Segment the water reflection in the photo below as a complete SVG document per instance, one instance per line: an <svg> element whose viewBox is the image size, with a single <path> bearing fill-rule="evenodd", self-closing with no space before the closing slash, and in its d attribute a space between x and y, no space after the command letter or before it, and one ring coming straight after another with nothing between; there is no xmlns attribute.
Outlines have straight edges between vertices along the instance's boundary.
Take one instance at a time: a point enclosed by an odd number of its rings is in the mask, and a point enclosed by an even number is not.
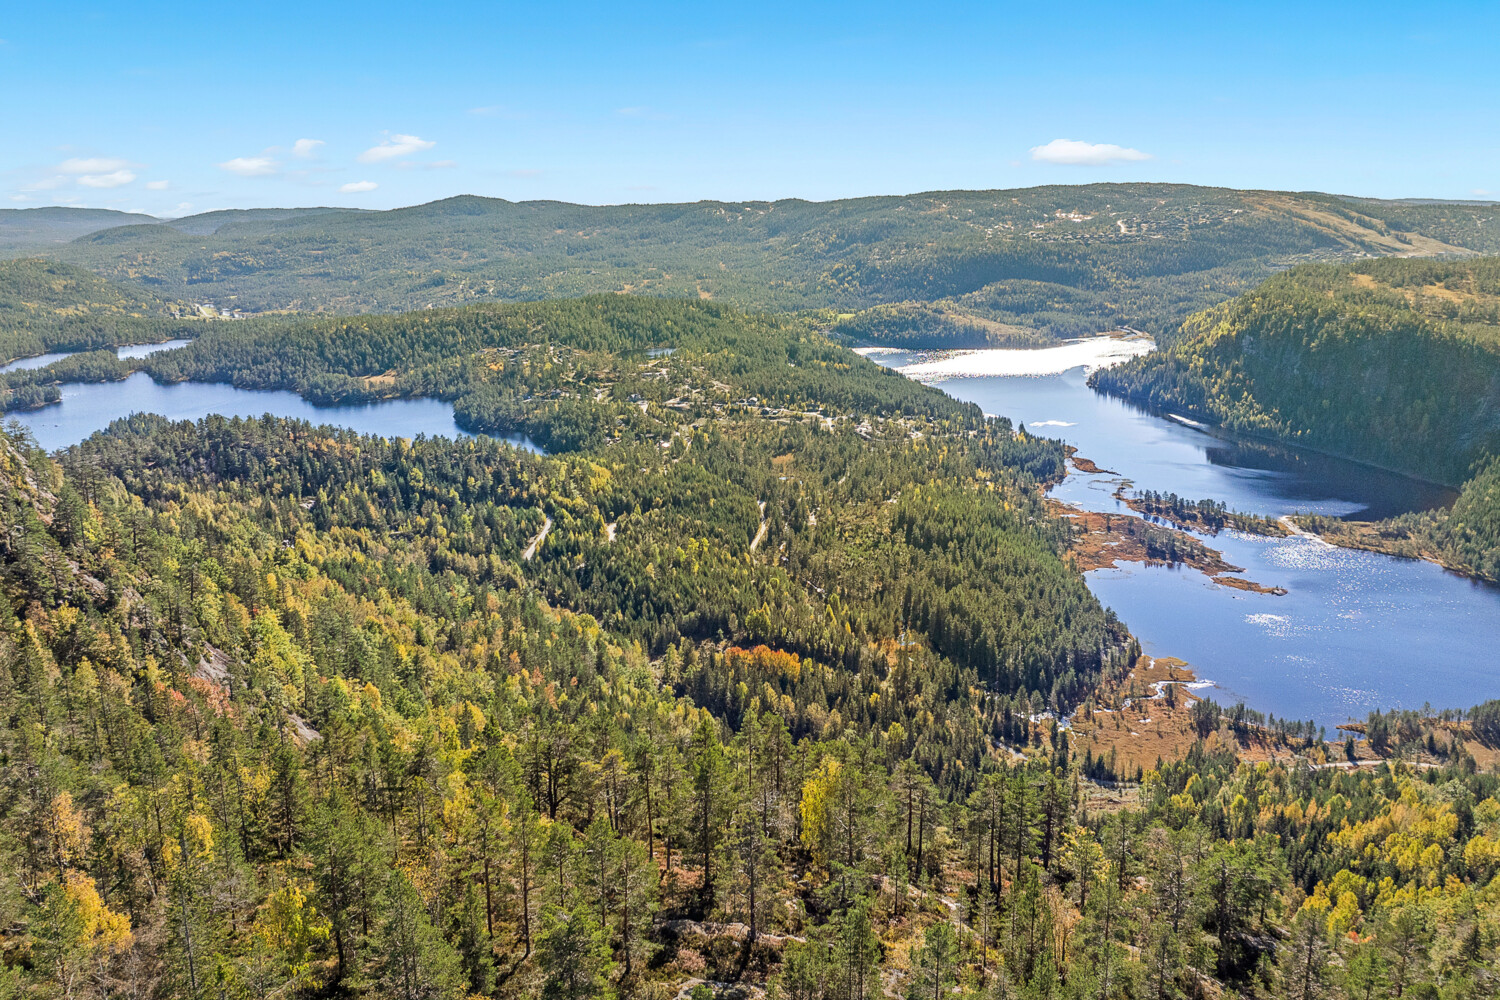
<svg viewBox="0 0 1500 1000"><path fill-rule="evenodd" d="M131 359L144 357L161 351L179 348L193 342L188 339L175 339L152 344L124 345L116 348L115 353L122 359ZM0 367L0 374L11 371L37 369L69 357L78 352L65 351L48 353L27 358L18 359Z"/></svg>
<svg viewBox="0 0 1500 1000"><path fill-rule="evenodd" d="M265 414L342 427L386 437L443 436L453 438L470 436L455 423L452 404L432 399L400 399L333 407L316 407L291 391L249 391L226 385L186 382L158 386L144 373L137 373L124 380L110 383L63 385L61 402L36 410L13 413L7 416L30 431L42 447L52 450L76 444L114 420L135 413L156 413L173 420L196 420L211 414L257 418ZM521 434L501 438L534 453L542 450Z"/></svg>
<svg viewBox="0 0 1500 1000"><path fill-rule="evenodd" d="M1208 541L1257 583L1288 588L1287 596L1260 595L1217 586L1196 570L1130 565L1087 573L1089 588L1127 623L1150 655L1182 657L1217 687L1210 696L1227 703L1242 699L1258 710L1332 726L1380 707L1466 707L1500 695L1500 674L1490 668L1490 650L1500 648L1500 589L1464 579L1431 564L1331 546L1312 536L1276 539L1224 531ZM1072 473L1052 494L1086 510L1131 513L1113 494L1124 479L1138 488L1224 501L1236 511L1277 516L1303 511L1338 516L1384 517L1452 502L1452 490L1353 462L1261 442L1228 439L1090 391L1081 369L1051 376L949 379L936 384L992 414L1007 416L1036 433L1062 437L1109 474ZM911 355L877 356L882 364L899 364Z"/></svg>

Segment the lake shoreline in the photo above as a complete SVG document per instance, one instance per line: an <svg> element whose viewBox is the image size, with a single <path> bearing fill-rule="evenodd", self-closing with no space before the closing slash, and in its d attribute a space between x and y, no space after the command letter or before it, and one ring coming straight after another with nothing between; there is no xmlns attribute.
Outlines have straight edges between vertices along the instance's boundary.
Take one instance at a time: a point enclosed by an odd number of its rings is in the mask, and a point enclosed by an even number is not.
<svg viewBox="0 0 1500 1000"><path fill-rule="evenodd" d="M1191 411L1192 423L1186 424L1201 432L1230 443L1247 442L1276 446L1364 466L1427 486L1456 492L1462 485L1426 477L1405 469L1389 465L1367 458L1352 455L1335 450L1253 431L1227 427L1211 415ZM1163 419L1183 421L1186 415L1156 407L1147 400L1125 393L1116 393L1094 386L1090 377L1089 390L1111 398L1120 400Z"/></svg>
<svg viewBox="0 0 1500 1000"><path fill-rule="evenodd" d="M1405 532L1399 537L1388 537L1382 534L1382 522L1342 520L1337 521L1341 528L1347 525L1347 530L1334 530L1312 524L1310 518L1293 516L1291 520L1300 528L1328 543L1343 548L1374 553L1392 558L1432 563L1457 576L1485 585L1500 585L1500 580L1480 572L1475 568L1448 558L1442 553L1421 544L1411 532ZM1410 543L1414 548L1407 548L1401 543Z"/></svg>
<svg viewBox="0 0 1500 1000"><path fill-rule="evenodd" d="M1219 551L1209 548L1189 533L1152 524L1141 517L1086 511L1046 496L1044 500L1050 515L1068 520L1076 529L1069 552L1074 557L1081 572L1118 567L1120 563L1138 563L1149 566L1167 566L1184 565L1204 574L1214 584L1251 593L1283 597L1289 592L1280 586L1267 586L1233 574L1245 572L1244 568L1228 563ZM1171 533L1184 543L1184 555L1176 559L1156 557L1150 553L1150 540L1143 529Z"/></svg>
<svg viewBox="0 0 1500 1000"><path fill-rule="evenodd" d="M1211 698L1227 705L1243 699L1252 709L1335 726L1376 708L1463 705L1500 695L1491 676L1479 682L1461 666L1478 650L1500 643L1500 595L1436 565L1340 547L1305 532L1283 537L1277 528L1196 536L1220 552L1221 562L1247 568L1243 574L1211 573L1154 560L1128 561L1104 549L1116 567L1085 571L1090 592L1118 615L1151 656L1179 656L1216 681ZM1065 474L1047 490L1049 497L1073 508L1111 514L1116 536L1126 517L1139 517L1116 493L1121 479L1166 496L1222 501L1227 508L1274 520L1300 514L1375 520L1441 507L1453 494L1414 477L1273 440L1233 436L1225 429L1172 420L1133 401L1088 388L1082 369L1047 377L954 378L935 382L949 394L1026 427L1030 433L1061 438L1071 451ZM1373 669L1394 648L1412 648L1421 670ZM1172 555L1171 537L1159 526L1151 555ZM1254 593L1238 580L1286 588L1284 595ZM1175 507L1156 495L1148 505L1153 520ZM899 369L910 352L876 356L882 365ZM1210 528L1222 520L1204 510ZM1237 527L1226 515L1222 527Z"/></svg>

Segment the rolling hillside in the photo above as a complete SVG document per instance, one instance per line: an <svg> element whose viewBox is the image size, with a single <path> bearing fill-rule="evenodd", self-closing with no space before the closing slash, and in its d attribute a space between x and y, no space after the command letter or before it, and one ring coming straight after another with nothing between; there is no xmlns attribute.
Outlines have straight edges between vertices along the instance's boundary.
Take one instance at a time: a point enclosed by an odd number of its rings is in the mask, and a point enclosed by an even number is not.
<svg viewBox="0 0 1500 1000"><path fill-rule="evenodd" d="M799 201L589 207L555 202L514 202L466 196L387 212L231 213L95 231L55 251L59 258L166 295L256 311L393 311L487 300L524 300L607 291L713 299L748 308L861 310L885 304L939 302L953 323L937 324L925 343L950 345L1079 334L1123 324L1169 334L1186 315L1249 289L1276 270L1301 262L1389 255L1455 255L1500 251L1489 204L1409 203L1157 184L1041 187L1008 191L941 192L816 203ZM877 340L892 321L878 314L863 326Z"/></svg>
<svg viewBox="0 0 1500 1000"><path fill-rule="evenodd" d="M174 318L185 308L138 287L114 283L82 268L47 259L31 258L0 262L0 362L53 350L77 350L133 343L156 342L197 331L192 321Z"/></svg>
<svg viewBox="0 0 1500 1000"><path fill-rule="evenodd" d="M27 253L50 248L99 230L134 224L155 222L154 217L103 209L87 209L51 206L31 209L0 209L0 254Z"/></svg>

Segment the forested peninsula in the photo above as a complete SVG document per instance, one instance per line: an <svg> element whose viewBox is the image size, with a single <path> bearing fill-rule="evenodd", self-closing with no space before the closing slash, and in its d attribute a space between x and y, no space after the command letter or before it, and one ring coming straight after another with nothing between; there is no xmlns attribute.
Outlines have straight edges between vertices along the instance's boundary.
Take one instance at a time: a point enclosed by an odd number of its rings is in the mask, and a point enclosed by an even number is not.
<svg viewBox="0 0 1500 1000"><path fill-rule="evenodd" d="M191 345L115 364L158 378L289 389L324 404L418 395L450 400L471 438L381 438L270 417L179 422L138 414L51 456L14 428L0 438L0 997L537 997L1003 998L1489 996L1500 938L1500 705L1428 720L1406 712L1371 717L1363 757L1298 724L1197 698L1177 679L1140 681L1141 647L1083 583L1068 522L1048 515L1041 486L1064 475L1065 447L858 357L820 309L768 315L709 300L611 294L361 315L188 318L172 298L109 299L97 289L97 348L190 322ZM84 275L50 262L24 262L21 332L56 348ZM1192 735L1180 760L1121 762L1102 739L1158 712L1188 712ZM16 375L42 387L73 377L55 365ZM98 351L55 363L108 374ZM486 435L526 435L543 455ZM1196 519L1230 516L1201 502Z"/></svg>
<svg viewBox="0 0 1500 1000"><path fill-rule="evenodd" d="M1178 342L1166 349L1092 376L1091 385L1163 410L1209 420L1229 430L1309 446L1462 488L1452 510L1408 515L1372 526L1309 519L1333 540L1434 560L1459 570L1495 580L1500 571L1500 355L1500 260L1484 258L1471 260L1384 259L1343 266L1297 267L1243 296L1188 319Z"/></svg>

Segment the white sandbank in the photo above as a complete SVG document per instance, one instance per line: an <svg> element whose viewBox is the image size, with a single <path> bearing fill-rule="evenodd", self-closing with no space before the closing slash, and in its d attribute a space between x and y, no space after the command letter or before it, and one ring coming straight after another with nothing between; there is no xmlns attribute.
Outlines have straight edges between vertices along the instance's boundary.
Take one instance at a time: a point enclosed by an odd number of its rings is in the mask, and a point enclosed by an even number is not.
<svg viewBox="0 0 1500 1000"><path fill-rule="evenodd" d="M1156 344L1147 337L1118 338L1095 337L1067 342L1054 347L1015 349L1001 348L953 352L937 359L904 366L897 369L909 377L923 381L956 377L1013 376L1037 376L1058 374L1080 366L1091 372L1097 368L1110 367L1154 350Z"/></svg>

